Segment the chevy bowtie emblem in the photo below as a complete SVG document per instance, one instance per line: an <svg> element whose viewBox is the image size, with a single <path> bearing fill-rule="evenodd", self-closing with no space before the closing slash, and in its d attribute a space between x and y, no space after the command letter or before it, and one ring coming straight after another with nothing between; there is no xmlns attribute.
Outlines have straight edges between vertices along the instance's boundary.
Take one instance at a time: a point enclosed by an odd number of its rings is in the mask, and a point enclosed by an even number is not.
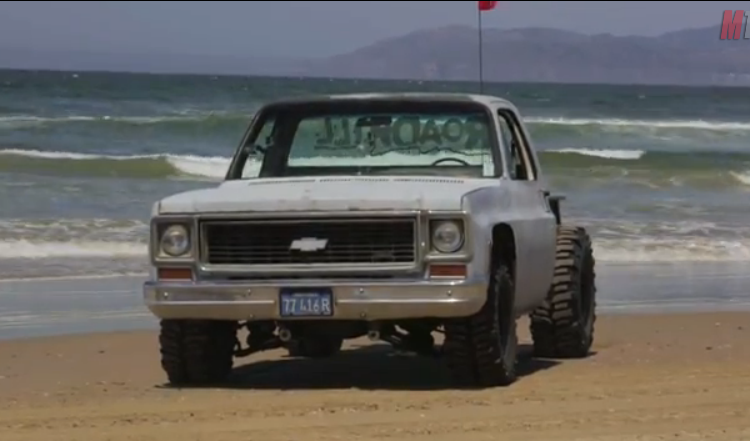
<svg viewBox="0 0 750 441"><path fill-rule="evenodd" d="M303 252L310 252L324 250L327 245L328 239L308 238L301 238L293 241L290 246L290 250L295 250Z"/></svg>

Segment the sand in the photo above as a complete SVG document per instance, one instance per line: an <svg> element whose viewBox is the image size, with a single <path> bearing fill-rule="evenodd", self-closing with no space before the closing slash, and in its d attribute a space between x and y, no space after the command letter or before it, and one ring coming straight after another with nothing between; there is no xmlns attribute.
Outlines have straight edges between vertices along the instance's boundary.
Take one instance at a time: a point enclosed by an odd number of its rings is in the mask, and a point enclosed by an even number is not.
<svg viewBox="0 0 750 441"><path fill-rule="evenodd" d="M347 351L332 359L314 361L286 358L282 351L269 351L241 360L226 388L176 390L165 386L153 330L35 338L0 341L0 437L3 441L180 440L429 440L433 441L508 440L635 440L712 439L727 441L750 439L750 313L657 314L600 316L594 353L589 359L554 362L529 358L526 345L519 367L523 377L511 387L471 391L451 390L443 366L435 360L393 354L386 347L359 340L349 344Z"/></svg>

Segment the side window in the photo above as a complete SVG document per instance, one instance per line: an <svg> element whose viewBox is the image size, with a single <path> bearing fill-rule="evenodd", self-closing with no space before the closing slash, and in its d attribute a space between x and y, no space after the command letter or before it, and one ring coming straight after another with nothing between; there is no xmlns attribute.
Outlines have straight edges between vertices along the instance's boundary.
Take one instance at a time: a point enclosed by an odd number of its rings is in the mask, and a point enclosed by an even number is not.
<svg viewBox="0 0 750 441"><path fill-rule="evenodd" d="M517 120L515 115L511 112L502 109L498 113L500 127L504 145L509 162L508 166L512 180L524 180L531 181L536 180L536 168L528 145Z"/></svg>
<svg viewBox="0 0 750 441"><path fill-rule="evenodd" d="M259 132L254 144L251 146L246 146L246 148L250 147L256 151L246 158L242 173L242 177L243 179L259 177L265 150L273 144L273 139L275 124L275 119L269 119L264 124Z"/></svg>
<svg viewBox="0 0 750 441"><path fill-rule="evenodd" d="M500 135L505 156L508 162L508 167L512 179L516 179L516 171L518 168L518 156L512 146L513 144L512 140L513 138L511 129L505 118L499 117Z"/></svg>

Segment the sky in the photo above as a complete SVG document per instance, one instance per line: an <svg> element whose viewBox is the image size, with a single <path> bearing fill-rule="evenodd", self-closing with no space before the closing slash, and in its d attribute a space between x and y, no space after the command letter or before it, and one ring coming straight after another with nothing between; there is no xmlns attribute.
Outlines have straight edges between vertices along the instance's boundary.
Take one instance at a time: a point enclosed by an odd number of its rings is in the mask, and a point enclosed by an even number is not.
<svg viewBox="0 0 750 441"><path fill-rule="evenodd" d="M323 57L350 51L381 39L395 36L419 29L454 24L476 25L477 16L476 2L472 1L211 1L89 1L1 1L0 6L0 48L27 51L76 51L137 54L170 53L225 56L256 56L287 58ZM497 9L483 15L484 26L505 28L539 26L590 33L611 33L615 35L657 35L664 32L694 27L716 26L718 36L723 10L748 8L748 1L699 2L635 1L500 1Z"/></svg>

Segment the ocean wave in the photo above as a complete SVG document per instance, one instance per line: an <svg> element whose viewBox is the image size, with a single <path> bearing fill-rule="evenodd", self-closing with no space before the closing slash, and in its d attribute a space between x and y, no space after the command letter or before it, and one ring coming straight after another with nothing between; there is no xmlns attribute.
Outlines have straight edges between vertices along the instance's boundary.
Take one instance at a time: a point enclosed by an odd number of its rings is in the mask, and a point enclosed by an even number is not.
<svg viewBox="0 0 750 441"><path fill-rule="evenodd" d="M724 131L750 131L750 123L740 122L729 122L698 120L638 120L606 118L602 119L576 118L545 118L529 117L524 119L525 123L534 124L574 126L600 126L623 127L657 128L674 129L690 129Z"/></svg>
<svg viewBox="0 0 750 441"><path fill-rule="evenodd" d="M188 124L192 126L196 124L238 124L249 123L254 114L253 110L245 111L187 111L158 115L65 115L44 117L36 115L0 115L0 130L8 130L38 126L68 124L89 124L142 126ZM633 128L641 130L646 129L676 129L727 132L750 132L750 123L737 121L683 120L646 120L607 118L526 117L523 120L533 129L540 126L559 127L614 129L624 129Z"/></svg>
<svg viewBox="0 0 750 441"><path fill-rule="evenodd" d="M689 186L705 188L741 187L750 185L750 152L692 151L663 151L565 148L540 152L540 160L547 175L563 179L584 181L588 180L615 179L619 182L629 182L655 188L682 186Z"/></svg>
<svg viewBox="0 0 750 441"><path fill-rule="evenodd" d="M27 240L14 240L12 241L0 241L0 259L30 259L53 258L84 257L95 257L99 258L114 257L141 257L147 255L147 245L136 242L129 243L100 241L69 241L47 242L34 242Z"/></svg>
<svg viewBox="0 0 750 441"><path fill-rule="evenodd" d="M147 249L148 231L148 223L140 220L94 218L96 219L0 219L0 260L5 259L84 258L100 258L141 257Z"/></svg>
<svg viewBox="0 0 750 441"><path fill-rule="evenodd" d="M595 256L598 261L611 262L679 262L732 261L750 261L750 241L726 240L720 240L709 238L687 238L683 237L665 238L647 237L638 239L598 239L594 238Z"/></svg>
<svg viewBox="0 0 750 441"><path fill-rule="evenodd" d="M637 160L647 153L643 150L619 150L597 149L564 148L563 148L561 149L556 149L540 153L545 155L554 154L571 154L617 160Z"/></svg>
<svg viewBox="0 0 750 441"><path fill-rule="evenodd" d="M750 240L719 240L706 238L666 237L652 237L620 239L594 237L595 255L598 261L609 262L663 262L722 261L750 261ZM115 259L130 258L140 263L133 268L147 265L148 248L146 244L139 242L80 241L36 242L21 240L19 241L0 241L0 261L23 259L27 260L83 258L104 259Z"/></svg>
<svg viewBox="0 0 750 441"><path fill-rule="evenodd" d="M546 174L552 177L581 180L604 178L618 178L657 186L670 185L700 185L712 187L741 186L750 185L750 153L708 152L660 152L640 150L623 150L564 148L555 150L541 151L539 155ZM164 154L119 156L18 149L0 150L0 172L34 173L41 174L92 177L145 178L157 179L178 178L214 181L224 179L230 161L230 157ZM389 154L368 158L367 165L414 163L416 156L393 152ZM339 157L316 157L300 159L305 165L350 163L350 159ZM250 175L256 174L260 164L253 163ZM425 159L421 155L418 160L422 165ZM449 154L435 155L435 160Z"/></svg>
<svg viewBox="0 0 750 441"><path fill-rule="evenodd" d="M124 272L114 272L109 271L95 274L88 274L48 276L43 274L30 274L26 276L18 277L4 277L0 271L0 279L4 282L33 282L46 281L93 280L119 278L132 278L130 277L145 278L148 276L148 271ZM92 294L95 295L102 295L98 291ZM26 293L18 293L23 295ZM9 293L3 293L6 295Z"/></svg>
<svg viewBox="0 0 750 441"><path fill-rule="evenodd" d="M74 115L44 117L32 115L12 115L0 116L0 129L13 129L54 124L85 123L97 123L109 125L142 125L175 124L183 123L192 124L203 122L212 122L223 121L236 122L240 121L249 122L253 114L217 112L192 112L194 113L145 116Z"/></svg>
<svg viewBox="0 0 750 441"><path fill-rule="evenodd" d="M158 154L146 155L133 155L125 156L85 154L81 153L15 149L2 149L0 153L4 158L0 165L0 172L38 173L58 175L101 177L146 178L188 177L218 179L223 179L231 158L221 157L209 157L193 155Z"/></svg>
<svg viewBox="0 0 750 441"><path fill-rule="evenodd" d="M87 219L24 219L0 218L0 241L7 244L16 242L30 244L46 242L57 243L73 240L93 243L108 242L114 242L129 243L133 241L140 241L145 243L149 228L148 223L140 220L124 219L91 218Z"/></svg>
<svg viewBox="0 0 750 441"><path fill-rule="evenodd" d="M750 186L750 170L745 170L747 171L737 172L733 172L735 171L730 172L730 175L739 182L744 185Z"/></svg>
<svg viewBox="0 0 750 441"><path fill-rule="evenodd" d="M71 272L82 275L94 272L98 274L114 271L119 274L143 271L148 266L148 221L137 219L0 219L0 278L5 276L2 269L8 267L2 262L35 260L48 269L39 273L47 276ZM595 254L598 260L612 262L728 261L750 261L750 229L729 223L716 221L682 220L667 222L593 218L575 218L570 221L586 227L594 236ZM25 273L33 275L35 266L17 265L9 274ZM676 215L675 207L668 210Z"/></svg>

